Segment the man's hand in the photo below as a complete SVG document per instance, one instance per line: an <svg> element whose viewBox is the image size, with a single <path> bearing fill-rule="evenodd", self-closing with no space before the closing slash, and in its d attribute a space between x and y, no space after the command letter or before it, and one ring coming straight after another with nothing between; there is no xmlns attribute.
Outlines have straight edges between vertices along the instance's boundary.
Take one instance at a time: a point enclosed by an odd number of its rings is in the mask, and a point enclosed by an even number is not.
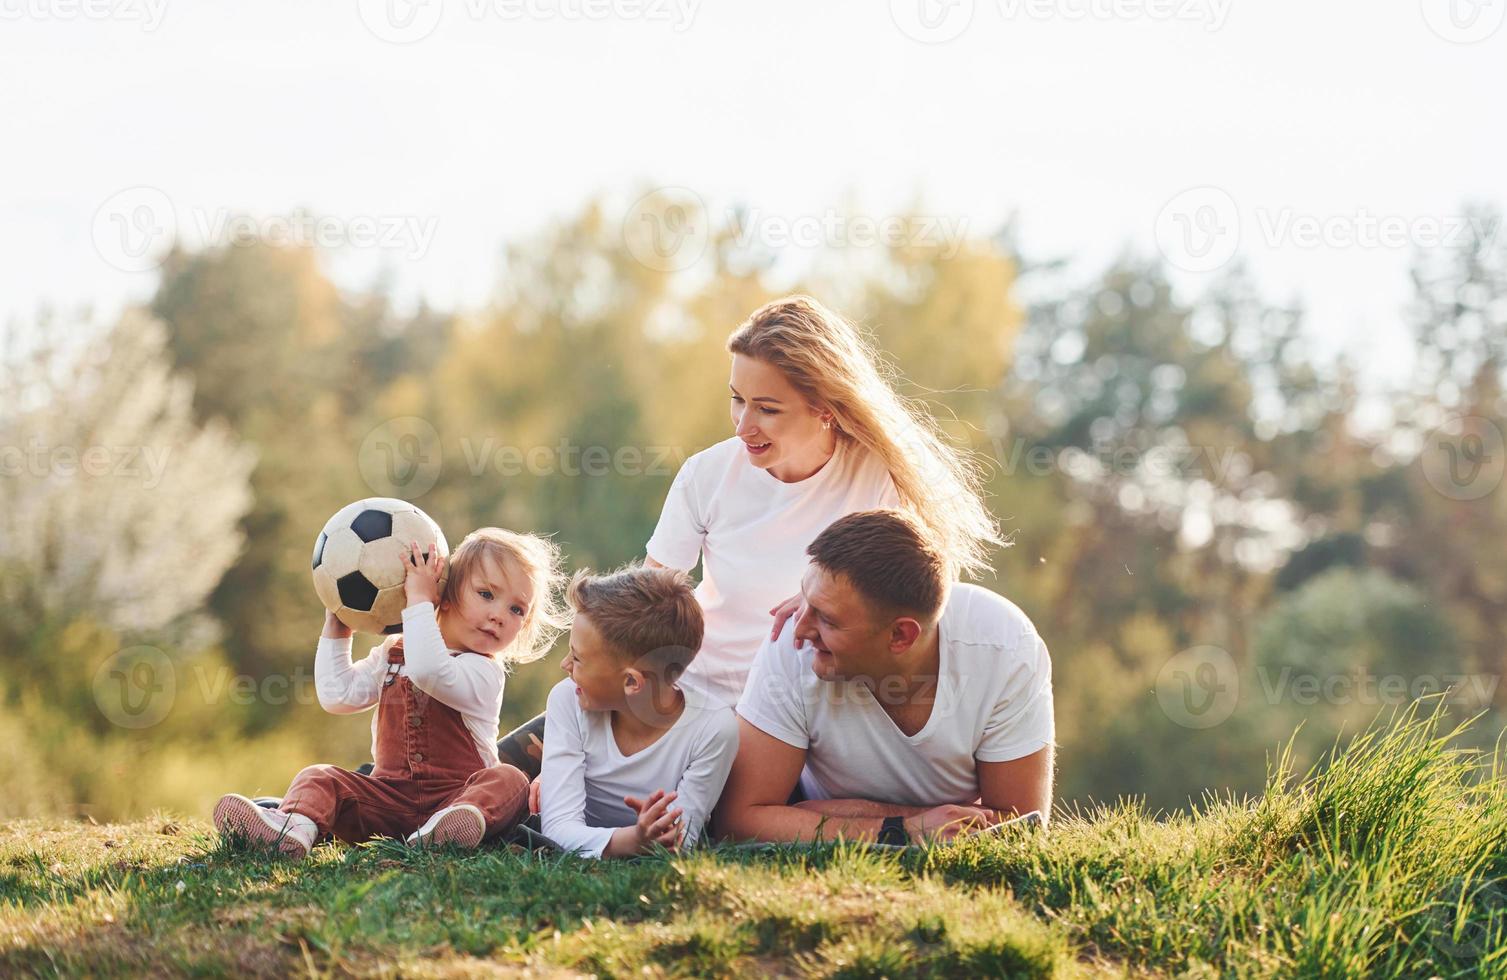
<svg viewBox="0 0 1507 980"><path fill-rule="evenodd" d="M347 626L332 612L327 609L322 636L335 639L343 639L351 637L354 632Z"/></svg>
<svg viewBox="0 0 1507 980"><path fill-rule="evenodd" d="M680 823L683 809L669 810L669 806L677 797L677 793L658 790L646 800L626 796L623 801L639 815L634 829L637 837L636 853L651 852L656 844L672 850L678 849L684 838L684 828Z"/></svg>
<svg viewBox="0 0 1507 980"><path fill-rule="evenodd" d="M402 557L405 573L404 585L406 604L410 606L427 601L438 607L440 596L439 583L443 574L445 558L440 555L438 546L431 546L427 559L421 554L417 542L412 541L409 552Z"/></svg>
<svg viewBox="0 0 1507 980"><path fill-rule="evenodd" d="M771 640L776 640L789 619L799 611L802 601L802 596L798 594L789 598L770 610L770 614L775 618L770 635Z"/></svg>
<svg viewBox="0 0 1507 980"><path fill-rule="evenodd" d="M996 811L974 806L946 804L922 812L904 819L904 827L912 842L917 844L933 841L951 840L958 835L983 829L1000 821L1003 817Z"/></svg>
<svg viewBox="0 0 1507 980"><path fill-rule="evenodd" d="M529 786L528 795L528 809L531 814L539 814L541 811L541 788L542 774L533 779Z"/></svg>

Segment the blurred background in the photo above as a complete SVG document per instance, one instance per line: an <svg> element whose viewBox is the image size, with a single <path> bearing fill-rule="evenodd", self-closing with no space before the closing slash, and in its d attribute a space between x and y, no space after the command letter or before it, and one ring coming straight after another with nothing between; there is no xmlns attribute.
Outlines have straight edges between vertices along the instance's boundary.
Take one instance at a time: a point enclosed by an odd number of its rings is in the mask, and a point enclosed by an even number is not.
<svg viewBox="0 0 1507 980"><path fill-rule="evenodd" d="M672 477L685 457L729 435L726 336L760 303L794 290L813 294L871 330L907 395L924 400L987 469L991 507L1013 539L987 582L1033 617L1054 655L1061 798L1070 804L1134 796L1166 811L1260 788L1271 756L1301 724L1295 751L1306 762L1379 714L1427 695L1489 747L1505 726L1507 319L1507 130L1494 122L1507 73L1504 0L1312 5L1228 0L743 0L347 0L327 5L159 0L15 0L0 7L0 103L10 136L0 208L0 817L59 814L109 819L163 809L200 814L225 790L278 793L304 764L365 762L369 719L325 715L314 697L312 662L323 614L309 579L313 538L339 506L374 494L414 500L456 540L485 523L553 535L573 566L605 568L641 555ZM558 652L509 679L503 726L537 714L558 674Z"/></svg>

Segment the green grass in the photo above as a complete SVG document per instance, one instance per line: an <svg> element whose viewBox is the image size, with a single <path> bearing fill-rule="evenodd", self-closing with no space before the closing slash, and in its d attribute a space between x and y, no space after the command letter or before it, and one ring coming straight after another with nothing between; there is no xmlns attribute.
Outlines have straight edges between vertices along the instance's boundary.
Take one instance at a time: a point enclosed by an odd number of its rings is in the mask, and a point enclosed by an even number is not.
<svg viewBox="0 0 1507 980"><path fill-rule="evenodd" d="M1133 802L1057 817L1051 829L897 855L839 845L754 851L724 848L691 856L594 863L499 848L468 854L412 852L390 841L355 847L324 845L302 866L267 861L220 840L203 821L168 818L112 826L25 820L0 829L0 974L474 975L491 973L724 976L1345 976L1507 977L1507 782L1497 760L1454 748L1456 735L1416 707L1368 731L1311 772L1297 775L1280 755L1261 799L1205 801L1196 815L1158 819Z"/></svg>

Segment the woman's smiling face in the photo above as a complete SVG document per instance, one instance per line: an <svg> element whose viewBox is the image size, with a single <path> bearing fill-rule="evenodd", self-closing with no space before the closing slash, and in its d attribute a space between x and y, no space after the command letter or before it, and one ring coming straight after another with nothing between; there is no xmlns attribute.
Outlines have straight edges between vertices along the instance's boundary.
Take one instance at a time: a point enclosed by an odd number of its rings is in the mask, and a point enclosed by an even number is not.
<svg viewBox="0 0 1507 980"><path fill-rule="evenodd" d="M780 479L792 480L801 479L820 468L830 456L835 440L830 430L824 429L821 412L799 393L782 372L767 362L742 354L733 354L730 382L731 415L736 435L744 444L749 461Z"/></svg>

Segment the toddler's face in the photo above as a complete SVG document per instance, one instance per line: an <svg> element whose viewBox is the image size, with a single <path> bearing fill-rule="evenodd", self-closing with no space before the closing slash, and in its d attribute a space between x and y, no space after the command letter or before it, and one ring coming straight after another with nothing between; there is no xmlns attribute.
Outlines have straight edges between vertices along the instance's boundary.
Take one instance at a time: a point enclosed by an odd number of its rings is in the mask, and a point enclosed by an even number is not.
<svg viewBox="0 0 1507 980"><path fill-rule="evenodd" d="M569 637L569 651L560 665L576 684L576 696L583 709L592 711L617 710L625 704L624 683L624 669L588 616L578 612L574 617Z"/></svg>
<svg viewBox="0 0 1507 980"><path fill-rule="evenodd" d="M511 565L504 567L486 556L474 570L468 582L460 589L457 603L442 609L440 615L442 628L449 627L445 634L455 643L475 652L496 655L511 646L525 623L533 603L532 585L522 570Z"/></svg>

